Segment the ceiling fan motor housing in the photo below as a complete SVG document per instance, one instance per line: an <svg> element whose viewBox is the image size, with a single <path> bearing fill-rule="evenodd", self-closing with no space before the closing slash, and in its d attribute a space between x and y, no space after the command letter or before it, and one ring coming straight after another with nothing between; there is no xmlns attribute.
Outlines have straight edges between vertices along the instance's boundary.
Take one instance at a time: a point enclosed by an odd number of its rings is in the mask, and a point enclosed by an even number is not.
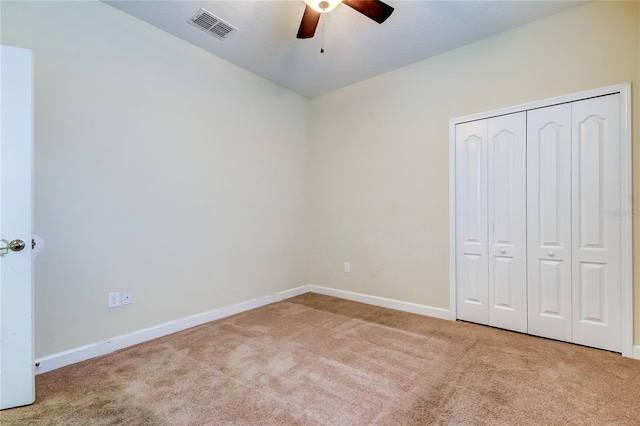
<svg viewBox="0 0 640 426"><path fill-rule="evenodd" d="M344 0L304 0L305 3L314 10L321 13L328 12L336 8Z"/></svg>

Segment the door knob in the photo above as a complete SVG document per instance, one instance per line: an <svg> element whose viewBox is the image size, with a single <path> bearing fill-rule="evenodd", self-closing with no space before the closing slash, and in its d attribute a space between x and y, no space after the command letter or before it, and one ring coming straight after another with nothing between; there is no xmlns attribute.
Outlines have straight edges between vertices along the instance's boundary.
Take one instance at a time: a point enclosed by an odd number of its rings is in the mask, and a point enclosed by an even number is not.
<svg viewBox="0 0 640 426"><path fill-rule="evenodd" d="M9 250L16 252L18 252L24 249L26 245L22 240L18 239L10 241L4 240L6 239L1 239L0 241L6 244L6 246L2 247L0 247L0 257L1 257L8 253Z"/></svg>
<svg viewBox="0 0 640 426"><path fill-rule="evenodd" d="M506 249L505 248L501 248L500 251L500 253L504 254L505 252L506 254Z"/></svg>
<svg viewBox="0 0 640 426"><path fill-rule="evenodd" d="M548 251L548 256L553 257L555 254L553 251Z"/></svg>

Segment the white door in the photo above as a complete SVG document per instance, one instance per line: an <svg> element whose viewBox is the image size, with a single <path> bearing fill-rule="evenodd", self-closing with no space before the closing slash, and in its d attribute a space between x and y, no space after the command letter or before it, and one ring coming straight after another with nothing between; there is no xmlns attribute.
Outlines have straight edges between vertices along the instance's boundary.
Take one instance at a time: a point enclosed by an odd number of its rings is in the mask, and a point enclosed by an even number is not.
<svg viewBox="0 0 640 426"><path fill-rule="evenodd" d="M572 173L574 185L572 201L573 245L573 343L621 352L621 266L620 262L621 246L621 214L620 129L619 94L615 94L572 103L573 155Z"/></svg>
<svg viewBox="0 0 640 426"><path fill-rule="evenodd" d="M487 175L487 120L457 124L455 137L456 163L456 278L457 317L461 319L482 324L488 324L488 278Z"/></svg>
<svg viewBox="0 0 640 426"><path fill-rule="evenodd" d="M487 165L488 175L488 245L489 249L488 262L489 277L488 292L489 325L526 333L527 328L526 235L526 112L522 112L488 119L488 160Z"/></svg>
<svg viewBox="0 0 640 426"><path fill-rule="evenodd" d="M528 325L530 334L566 341L572 341L571 223L571 148L572 144L571 125L571 104L564 104L528 111L527 116L527 210L528 278Z"/></svg>
<svg viewBox="0 0 640 426"><path fill-rule="evenodd" d="M0 409L30 404L35 398L33 363L33 335L32 256L31 252L32 226L31 164L32 156L32 60L30 51L11 47L0 46L0 100L0 238L10 242L17 240L23 241L25 246L21 251L0 250L4 254L0 260ZM12 248L20 249L19 242L14 242ZM0 242L0 247L8 246L7 242Z"/></svg>

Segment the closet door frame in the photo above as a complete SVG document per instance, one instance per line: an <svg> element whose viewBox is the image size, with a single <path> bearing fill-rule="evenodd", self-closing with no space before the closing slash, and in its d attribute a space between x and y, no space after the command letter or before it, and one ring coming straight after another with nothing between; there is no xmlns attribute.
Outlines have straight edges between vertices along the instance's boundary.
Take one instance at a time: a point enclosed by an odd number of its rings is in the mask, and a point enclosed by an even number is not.
<svg viewBox="0 0 640 426"><path fill-rule="evenodd" d="M631 123L631 83L625 83L576 93L466 116L449 119L449 218L450 250L449 254L450 264L450 319L457 320L456 269L456 159L455 155L456 125L462 123L530 110L597 97L620 93L620 145L621 203L619 212L612 212L619 215L622 235L620 256L621 298L620 304L622 355L626 357L633 357L633 283L632 228L633 211L632 202L632 165L631 148L632 144Z"/></svg>

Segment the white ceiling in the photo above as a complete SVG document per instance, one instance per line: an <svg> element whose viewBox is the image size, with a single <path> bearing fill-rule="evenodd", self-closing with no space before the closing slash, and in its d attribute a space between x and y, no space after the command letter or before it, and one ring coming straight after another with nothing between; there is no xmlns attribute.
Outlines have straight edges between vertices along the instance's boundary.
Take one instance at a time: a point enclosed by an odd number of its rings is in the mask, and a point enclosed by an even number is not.
<svg viewBox="0 0 640 426"><path fill-rule="evenodd" d="M105 0L106 3L208 51L215 55L309 98L317 96L404 66L489 36L565 10L583 3L583 1L545 1L539 0L517 1L495 1L475 0L467 1L393 0L385 1L396 9L386 22L378 24L345 5L340 5L333 11L322 16L314 38L303 40L295 38L305 6L302 0L236 0L228 1L156 0L113 1ZM201 7L236 27L238 31L223 42L186 23ZM325 52L321 55L320 50L323 30Z"/></svg>

